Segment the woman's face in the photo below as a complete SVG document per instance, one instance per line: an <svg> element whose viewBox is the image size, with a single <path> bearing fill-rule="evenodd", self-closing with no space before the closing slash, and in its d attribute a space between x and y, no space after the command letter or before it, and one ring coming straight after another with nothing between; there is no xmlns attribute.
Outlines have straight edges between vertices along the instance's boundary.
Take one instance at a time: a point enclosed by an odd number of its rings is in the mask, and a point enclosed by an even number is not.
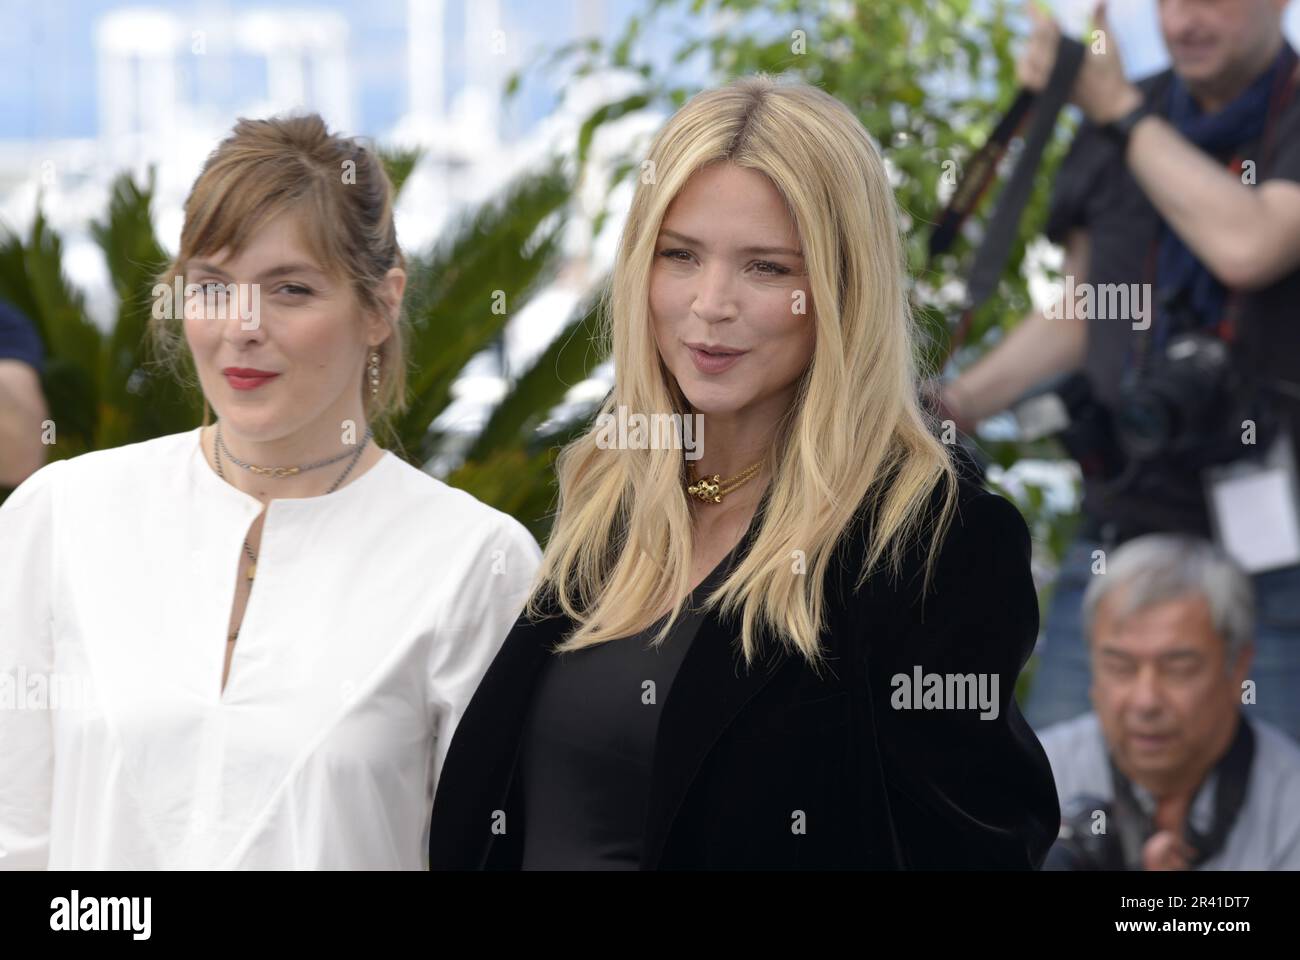
<svg viewBox="0 0 1300 960"><path fill-rule="evenodd" d="M342 420L353 419L360 428L362 411L360 394L363 372L371 348L387 337L388 325L382 318L363 312L349 281L326 273L302 243L297 218L286 213L265 224L238 257L230 258L226 249L184 263L184 284L203 284L208 295L205 305L220 304L219 310L205 310L203 300L186 305L184 328L205 397L228 428L256 441L274 441L314 426L341 429ZM240 302L214 297L231 284L239 284Z"/></svg>
<svg viewBox="0 0 1300 960"><path fill-rule="evenodd" d="M702 168L689 179L665 213L656 244L650 287L650 309L657 346L665 364L696 413L733 415L756 413L776 419L790 406L796 383L812 357L816 327L798 229L773 183L760 172L727 163ZM731 359L706 356L697 347L732 353Z"/></svg>

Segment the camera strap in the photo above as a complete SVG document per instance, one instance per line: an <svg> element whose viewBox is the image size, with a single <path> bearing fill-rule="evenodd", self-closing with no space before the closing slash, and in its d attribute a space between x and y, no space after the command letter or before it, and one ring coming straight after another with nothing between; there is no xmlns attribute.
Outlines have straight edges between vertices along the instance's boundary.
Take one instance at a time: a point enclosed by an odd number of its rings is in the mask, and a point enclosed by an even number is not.
<svg viewBox="0 0 1300 960"><path fill-rule="evenodd" d="M971 158L929 239L926 275L937 257L950 250L959 232L995 179L997 170L1013 139L1024 129L1023 145L989 220L988 227L968 272L961 317L938 368L943 369L952 353L967 338L975 310L995 292L1018 232L1021 216L1031 196L1042 155L1055 130L1056 120L1070 96L1086 50L1079 41L1062 35L1049 81L1040 93L1020 89L1009 109L1001 118L985 145Z"/></svg>
<svg viewBox="0 0 1300 960"><path fill-rule="evenodd" d="M1203 834L1192 825L1190 806L1184 825L1184 838L1195 853L1190 867L1197 868L1221 851L1244 803L1255 751L1254 732L1244 716L1239 716L1236 733L1227 751L1215 766L1214 811L1209 831ZM1143 870L1142 851L1146 841L1155 833L1153 819L1138 802L1130 781L1116 766L1112 757L1108 757L1114 790L1114 813L1125 862L1130 870Z"/></svg>

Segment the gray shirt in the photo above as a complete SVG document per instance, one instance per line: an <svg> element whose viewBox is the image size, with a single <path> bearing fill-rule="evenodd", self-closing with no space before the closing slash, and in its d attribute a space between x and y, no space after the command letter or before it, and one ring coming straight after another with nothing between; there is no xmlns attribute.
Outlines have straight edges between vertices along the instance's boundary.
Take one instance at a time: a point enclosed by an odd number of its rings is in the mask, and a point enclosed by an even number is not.
<svg viewBox="0 0 1300 960"><path fill-rule="evenodd" d="M1202 870L1300 870L1300 748L1286 733L1260 720L1246 721L1250 723L1255 736L1255 750L1243 805L1222 849L1198 868ZM1114 797L1106 746L1097 715L1092 712L1048 728L1038 737L1051 763L1062 807L1073 797L1087 793L1108 801ZM1194 827L1207 832L1212 820L1216 775L1212 772L1195 797L1188 813ZM1155 811L1154 798L1137 783L1132 784L1134 795L1148 813Z"/></svg>

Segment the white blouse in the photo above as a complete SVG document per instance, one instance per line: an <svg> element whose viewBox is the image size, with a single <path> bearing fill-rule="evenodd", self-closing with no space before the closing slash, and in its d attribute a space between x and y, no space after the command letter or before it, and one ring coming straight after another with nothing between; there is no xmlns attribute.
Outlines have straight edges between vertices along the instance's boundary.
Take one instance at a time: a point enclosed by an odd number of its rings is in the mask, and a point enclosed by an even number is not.
<svg viewBox="0 0 1300 960"><path fill-rule="evenodd" d="M521 610L541 556L537 543L521 523L407 464L391 452L333 494L269 502L254 582L223 694L221 680L242 540L264 505L218 477L201 450L198 429L49 464L30 477L0 508L0 868L274 868L425 869L431 801L452 734L479 681Z"/></svg>

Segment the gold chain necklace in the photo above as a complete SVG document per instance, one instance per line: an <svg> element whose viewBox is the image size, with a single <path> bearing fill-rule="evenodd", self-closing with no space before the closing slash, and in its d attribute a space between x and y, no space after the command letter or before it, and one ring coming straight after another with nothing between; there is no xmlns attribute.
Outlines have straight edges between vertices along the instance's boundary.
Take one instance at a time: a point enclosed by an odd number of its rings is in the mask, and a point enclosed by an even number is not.
<svg viewBox="0 0 1300 960"><path fill-rule="evenodd" d="M372 429L368 426L366 433L356 451L344 453L338 456L304 467L282 468L261 468L237 460L229 451L224 444L221 433L221 425L219 420L215 428L214 451L214 463L217 474L221 479L225 480L221 457L223 453L238 465L261 475L279 478L292 476L304 471L333 463L345 457L353 458L345 470L328 489L327 494L335 491L354 469L366 445L373 435ZM243 541L243 547L251 563L246 570L246 578L251 583L255 578L258 559L252 550L246 536ZM228 644L236 642L242 621L240 626L230 633L227 640Z"/></svg>
<svg viewBox="0 0 1300 960"><path fill-rule="evenodd" d="M724 481L718 474L695 479L695 468L693 462L688 465L690 477L695 482L688 482L686 493L704 502L713 503L721 503L724 496L742 485L754 476L762 465L761 460L734 477Z"/></svg>

